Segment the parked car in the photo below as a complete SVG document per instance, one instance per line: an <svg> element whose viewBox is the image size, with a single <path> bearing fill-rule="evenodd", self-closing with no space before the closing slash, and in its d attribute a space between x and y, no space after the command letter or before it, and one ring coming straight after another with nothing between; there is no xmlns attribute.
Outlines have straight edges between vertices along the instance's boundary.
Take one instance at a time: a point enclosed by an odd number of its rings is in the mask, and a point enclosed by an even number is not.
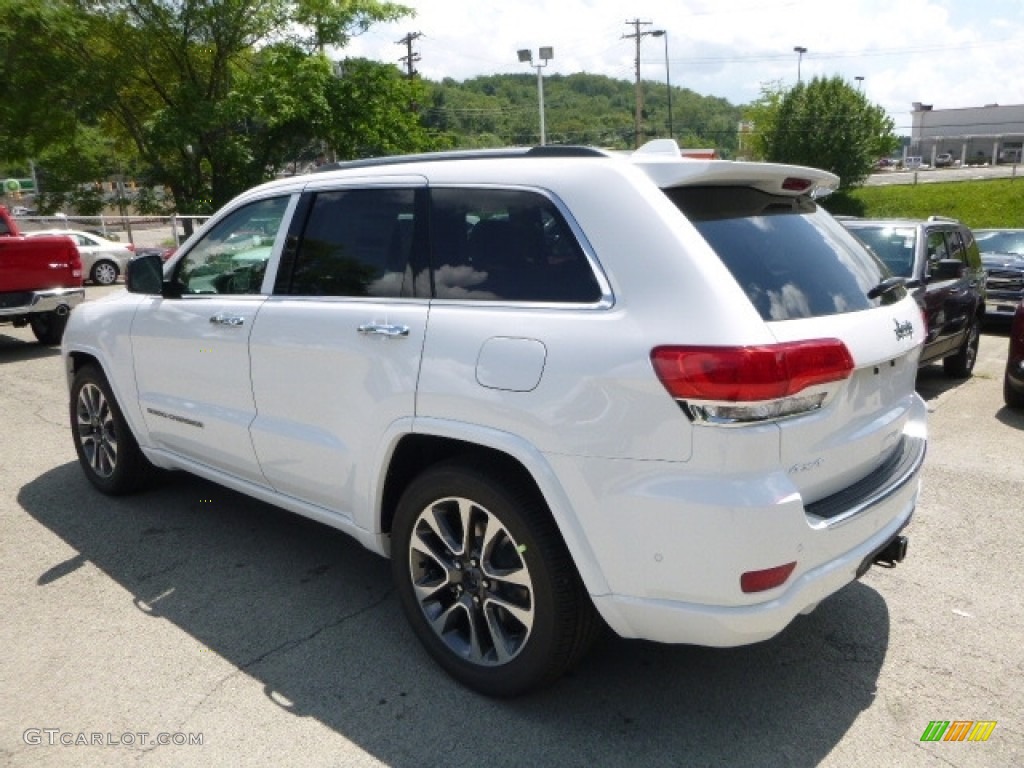
<svg viewBox="0 0 1024 768"><path fill-rule="evenodd" d="M136 245L133 252L136 258L146 255L154 255L162 256L166 249L164 247L154 246L140 246Z"/></svg>
<svg viewBox="0 0 1024 768"><path fill-rule="evenodd" d="M1019 408L1024 408L1024 302L1018 304L1012 321L1007 360L1004 376L1004 401L1008 407Z"/></svg>
<svg viewBox="0 0 1024 768"><path fill-rule="evenodd" d="M452 677L487 695L512 695L550 682L578 662L603 623L623 637L730 647L768 639L878 562L902 561L926 445L926 408L913 389L925 328L914 298L814 200L839 185L836 175L804 167L681 158L675 141L658 141L626 156L584 147L544 147L373 159L261 185L229 203L167 261L146 255L129 263L124 293L83 305L72 314L62 350L68 376L72 439L86 478L103 493L124 494L145 485L153 467L185 470L342 530L390 560L399 602L421 644Z"/></svg>
<svg viewBox="0 0 1024 768"><path fill-rule="evenodd" d="M954 165L955 161L954 157L952 153L945 152L937 155L934 164L936 168L945 167L950 167Z"/></svg>
<svg viewBox="0 0 1024 768"><path fill-rule="evenodd" d="M1024 229L980 229L974 231L981 253L982 261L987 273L987 289L986 318L1011 319L1016 311L1017 305L1024 297Z"/></svg>
<svg viewBox="0 0 1024 768"><path fill-rule="evenodd" d="M1004 149L1000 150L997 156L997 162L1002 164L1017 163L1021 161L1022 150L1019 148L1013 148L1009 149Z"/></svg>
<svg viewBox="0 0 1024 768"><path fill-rule="evenodd" d="M971 377L976 360L982 320L986 311L986 276L975 237L969 228L955 219L933 216L925 220L899 219L844 219L840 222L866 244L889 269L894 281L901 281L912 293L927 318L927 333L920 363L925 366L942 360L947 375L959 378Z"/></svg>
<svg viewBox="0 0 1024 768"><path fill-rule="evenodd" d="M110 285L116 282L119 276L123 274L128 262L132 259L134 246L108 240L88 231L69 229L49 229L25 233L27 236L52 235L66 235L75 242L81 255L84 273L90 281L99 285Z"/></svg>
<svg viewBox="0 0 1024 768"><path fill-rule="evenodd" d="M0 205L0 324L12 324L16 327L29 326L37 340L43 345L55 345L60 343L69 314L73 308L84 300L83 277L81 259L76 246L65 237L44 237L28 238L23 235L17 223L4 206Z"/></svg>

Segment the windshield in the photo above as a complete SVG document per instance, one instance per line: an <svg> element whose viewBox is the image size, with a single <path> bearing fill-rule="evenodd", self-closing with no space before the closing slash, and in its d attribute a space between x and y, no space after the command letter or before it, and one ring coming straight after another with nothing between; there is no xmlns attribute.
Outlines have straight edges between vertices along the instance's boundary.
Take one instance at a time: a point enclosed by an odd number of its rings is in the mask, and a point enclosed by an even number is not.
<svg viewBox="0 0 1024 768"><path fill-rule="evenodd" d="M894 275L909 278L913 276L916 232L915 227L894 227L890 226L868 227L851 227L853 234L866 244L878 258L882 260Z"/></svg>
<svg viewBox="0 0 1024 768"><path fill-rule="evenodd" d="M808 198L776 195L745 187L684 187L664 190L667 195L690 220L727 267L765 320L783 320L831 315L862 310L901 299L906 293L902 287L885 292L878 299L869 299L867 294L891 273L831 216Z"/></svg>

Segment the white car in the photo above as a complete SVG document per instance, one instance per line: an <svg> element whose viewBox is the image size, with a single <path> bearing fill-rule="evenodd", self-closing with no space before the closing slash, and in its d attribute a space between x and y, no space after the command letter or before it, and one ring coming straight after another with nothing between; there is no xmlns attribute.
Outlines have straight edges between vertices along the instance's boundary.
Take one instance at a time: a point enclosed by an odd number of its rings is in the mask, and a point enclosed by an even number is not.
<svg viewBox="0 0 1024 768"><path fill-rule="evenodd" d="M26 232L26 236L51 235L66 235L75 242L81 255L83 272L87 279L98 285L110 285L116 282L119 276L123 274L129 261L134 257L133 246L116 242L86 231L59 228Z"/></svg>
<svg viewBox="0 0 1024 768"><path fill-rule="evenodd" d="M488 695L512 695L551 682L578 661L603 623L623 637L730 647L768 639L879 561L902 561L926 448L926 408L913 389L925 329L920 311L901 283L814 200L839 182L833 174L802 167L681 158L675 143L662 140L625 157L578 146L371 159L257 187L225 206L165 264L155 255L131 263L125 293L75 309L63 339L74 444L87 478L105 494L127 493L144 485L153 467L187 471L342 530L391 561L397 593L416 636L443 667L463 684Z"/></svg>

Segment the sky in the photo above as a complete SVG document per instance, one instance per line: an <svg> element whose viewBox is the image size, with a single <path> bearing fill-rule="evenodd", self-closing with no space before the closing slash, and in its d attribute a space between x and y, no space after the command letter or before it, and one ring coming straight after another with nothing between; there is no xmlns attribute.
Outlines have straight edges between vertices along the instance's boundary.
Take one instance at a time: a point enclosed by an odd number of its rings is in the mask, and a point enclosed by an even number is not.
<svg viewBox="0 0 1024 768"><path fill-rule="evenodd" d="M418 73L431 80L463 80L488 74L537 73L529 64L518 62L517 50L530 49L539 65L539 47L552 47L554 56L542 71L544 75L586 72L634 82L636 49L634 20L642 33L664 30L664 36L641 36L640 70L642 79L665 83L667 73L672 85L741 105L757 99L764 85L792 86L800 78L842 76L893 117L897 134L910 134L911 103L920 102L941 109L1024 103L1024 1L1015 0L506 0L403 0L416 14L396 23L377 25L353 40L340 54L397 63L408 52L402 38L419 34L413 45Z"/></svg>

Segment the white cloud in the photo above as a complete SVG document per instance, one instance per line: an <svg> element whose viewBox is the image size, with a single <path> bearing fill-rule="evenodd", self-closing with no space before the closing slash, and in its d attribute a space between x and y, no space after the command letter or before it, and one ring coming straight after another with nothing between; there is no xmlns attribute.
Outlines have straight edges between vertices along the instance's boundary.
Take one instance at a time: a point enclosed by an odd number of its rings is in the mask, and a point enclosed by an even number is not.
<svg viewBox="0 0 1024 768"><path fill-rule="evenodd" d="M605 0L503 0L405 0L418 14L396 24L380 25L354 40L343 53L397 63L407 50L396 42L410 32L423 35L414 43L419 73L433 81L449 77L459 81L479 75L531 71L515 57L517 49L553 46L555 55L545 72L567 74L584 71L632 81L636 51L631 20L650 21L640 29L668 31L668 58L672 84L742 105L758 97L761 84L776 81L789 85L797 79L797 45L808 48L801 61L801 77L828 76L863 77L862 86L870 100L883 106L896 121L898 130L909 131L909 107L914 100L935 105L935 109L1024 103L1024 81L1016 74L1019 51L1024 41L1024 4L1016 0L814 0L688 0L641 0L632 4ZM662 82L665 76L665 38L643 37L641 45L641 73L644 79Z"/></svg>

